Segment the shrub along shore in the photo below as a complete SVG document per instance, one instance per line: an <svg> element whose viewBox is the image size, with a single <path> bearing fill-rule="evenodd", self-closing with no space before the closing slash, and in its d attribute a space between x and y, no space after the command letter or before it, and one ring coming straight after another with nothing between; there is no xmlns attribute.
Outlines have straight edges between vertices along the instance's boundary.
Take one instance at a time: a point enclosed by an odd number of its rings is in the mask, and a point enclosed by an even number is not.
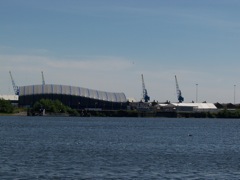
<svg viewBox="0 0 240 180"><path fill-rule="evenodd" d="M0 99L0 115L5 116L9 116L13 115L18 116L71 116L88 117L92 116L97 117L168 117L172 118L176 117L181 118L240 118L240 108L232 109L228 109L224 107L220 109L216 112L170 112L148 111L126 110L79 110L73 109L63 104L58 100L42 99L34 104L32 108L21 108L13 106L10 102L6 100Z"/></svg>

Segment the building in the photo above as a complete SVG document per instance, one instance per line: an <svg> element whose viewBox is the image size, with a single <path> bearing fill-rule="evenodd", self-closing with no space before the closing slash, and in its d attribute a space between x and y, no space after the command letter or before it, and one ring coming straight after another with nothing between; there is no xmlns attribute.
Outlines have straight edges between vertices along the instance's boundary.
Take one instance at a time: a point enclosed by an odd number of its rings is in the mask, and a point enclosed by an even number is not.
<svg viewBox="0 0 240 180"><path fill-rule="evenodd" d="M19 87L19 106L25 106L30 107L34 105L34 103L42 99L60 100L64 104L72 108L77 109L90 109L95 110L93 109L104 110L110 110L127 109L127 101L126 97L124 93L119 93L99 91L86 88L72 86L47 84L48 85L37 85L23 86Z"/></svg>
<svg viewBox="0 0 240 180"><path fill-rule="evenodd" d="M172 103L168 104L160 104L158 105L160 110L164 111L168 111L185 112L207 112L216 111L217 109L217 107L212 103Z"/></svg>

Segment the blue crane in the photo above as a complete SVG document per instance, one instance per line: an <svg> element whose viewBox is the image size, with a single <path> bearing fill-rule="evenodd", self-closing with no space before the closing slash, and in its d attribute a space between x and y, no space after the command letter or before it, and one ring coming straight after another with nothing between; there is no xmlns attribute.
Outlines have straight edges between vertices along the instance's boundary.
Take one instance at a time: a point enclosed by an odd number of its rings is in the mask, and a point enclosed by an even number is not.
<svg viewBox="0 0 240 180"><path fill-rule="evenodd" d="M147 89L145 87L144 78L143 77L143 73L142 75L142 86L143 94L143 98L144 102L148 102L150 99L149 95L148 97Z"/></svg>
<svg viewBox="0 0 240 180"><path fill-rule="evenodd" d="M42 85L45 85L45 83L43 71L41 71L42 75Z"/></svg>
<svg viewBox="0 0 240 180"><path fill-rule="evenodd" d="M179 88L179 87L176 75L175 76L176 86L177 96L179 103L182 103L184 101L184 97L183 97L180 89Z"/></svg>
<svg viewBox="0 0 240 180"><path fill-rule="evenodd" d="M19 95L19 87L17 86L16 85L14 81L13 77L11 73L11 71L9 71L9 72L11 79L13 88L15 95Z"/></svg>

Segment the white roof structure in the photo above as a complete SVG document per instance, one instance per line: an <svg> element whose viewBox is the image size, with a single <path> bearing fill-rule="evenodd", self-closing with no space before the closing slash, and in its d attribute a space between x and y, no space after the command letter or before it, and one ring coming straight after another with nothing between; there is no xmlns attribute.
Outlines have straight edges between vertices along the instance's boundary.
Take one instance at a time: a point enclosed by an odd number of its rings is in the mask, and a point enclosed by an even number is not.
<svg viewBox="0 0 240 180"><path fill-rule="evenodd" d="M171 103L172 105L180 107L193 107L197 110L215 110L218 108L212 103Z"/></svg>
<svg viewBox="0 0 240 180"><path fill-rule="evenodd" d="M131 97L129 98L127 98L129 102L137 102L137 100L135 98Z"/></svg>
<svg viewBox="0 0 240 180"><path fill-rule="evenodd" d="M59 85L47 84L45 85L37 85L23 86L19 87L19 96L35 95L46 94L52 94L67 95L78 96L95 99L98 100L114 102L128 102L124 93L119 93L107 92L95 90L79 87L63 85Z"/></svg>
<svg viewBox="0 0 240 180"><path fill-rule="evenodd" d="M0 95L0 99L9 100L14 101L18 101L18 96L16 95Z"/></svg>

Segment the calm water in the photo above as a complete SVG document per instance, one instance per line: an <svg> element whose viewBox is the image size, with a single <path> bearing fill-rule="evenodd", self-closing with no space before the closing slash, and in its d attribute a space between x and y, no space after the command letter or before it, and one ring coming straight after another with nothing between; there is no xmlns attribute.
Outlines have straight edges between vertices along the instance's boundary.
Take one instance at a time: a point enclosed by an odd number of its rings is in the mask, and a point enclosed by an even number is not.
<svg viewBox="0 0 240 180"><path fill-rule="evenodd" d="M155 118L92 118L54 117L0 117L0 175L1 179L240 179L240 120L220 119L177 119Z"/></svg>

